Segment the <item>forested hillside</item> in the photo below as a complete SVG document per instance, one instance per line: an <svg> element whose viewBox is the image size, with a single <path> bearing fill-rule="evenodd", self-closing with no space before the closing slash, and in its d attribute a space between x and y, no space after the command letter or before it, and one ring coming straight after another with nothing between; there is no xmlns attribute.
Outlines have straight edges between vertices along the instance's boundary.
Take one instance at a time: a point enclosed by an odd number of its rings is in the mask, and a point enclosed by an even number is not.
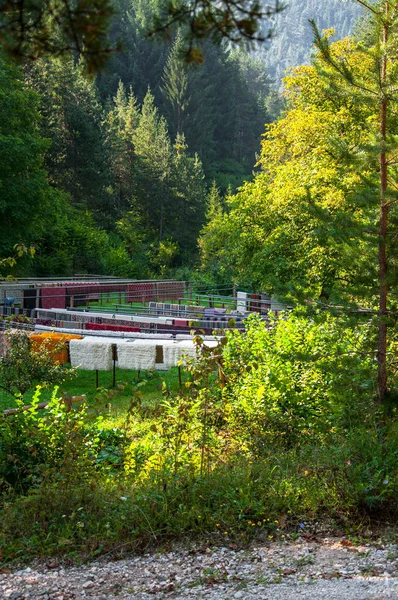
<svg viewBox="0 0 398 600"><path fill-rule="evenodd" d="M308 64L313 47L314 35L309 20L314 18L320 30L334 28L339 39L345 37L353 32L357 19L363 13L359 3L342 0L289 0L286 4L284 10L272 18L274 34L272 40L263 48L259 49L268 73L273 79L278 89L287 69L291 67Z"/></svg>

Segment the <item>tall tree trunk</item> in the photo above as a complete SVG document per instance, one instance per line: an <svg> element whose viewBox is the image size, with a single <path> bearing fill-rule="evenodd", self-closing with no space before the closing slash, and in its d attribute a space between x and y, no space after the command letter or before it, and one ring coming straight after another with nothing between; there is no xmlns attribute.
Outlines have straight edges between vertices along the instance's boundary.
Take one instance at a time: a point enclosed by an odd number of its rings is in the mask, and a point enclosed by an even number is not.
<svg viewBox="0 0 398 600"><path fill-rule="evenodd" d="M388 25L387 21L388 13L388 4L386 1L386 20L383 26L383 53L381 71L382 96L380 106L380 126L381 148L379 159L380 171L380 209L379 232L379 250L378 254L379 266L379 314L378 337L378 366L377 389L377 401L381 403L387 391L387 324L386 320L387 314L387 296L388 292L387 283L387 253L386 248L388 217L388 205L386 197L388 174L388 166L386 152L387 122L388 99L384 95L384 87L387 77L387 66L386 45L388 37Z"/></svg>

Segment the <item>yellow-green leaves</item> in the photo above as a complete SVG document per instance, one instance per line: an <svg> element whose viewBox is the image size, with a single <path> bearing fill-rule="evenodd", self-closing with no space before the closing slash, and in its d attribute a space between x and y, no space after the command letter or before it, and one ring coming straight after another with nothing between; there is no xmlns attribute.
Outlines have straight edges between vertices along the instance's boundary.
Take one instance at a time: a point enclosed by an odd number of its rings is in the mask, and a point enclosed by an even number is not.
<svg viewBox="0 0 398 600"><path fill-rule="evenodd" d="M369 201L368 192L377 181L377 157L373 160L364 149L370 144L373 133L374 112L369 104L357 102L347 94L334 95L317 68L305 66L294 70L285 80L288 110L280 120L267 127L258 164L262 170L251 183L244 185L235 196L227 200L228 210L224 216L217 215L206 228L206 236L201 240L205 265L215 254L221 263L240 282L265 291L273 292L292 300L317 299L352 302L357 298L368 298L376 277L373 268L375 262L374 225L378 204ZM361 55L352 40L344 40L330 46L335 59L358 67L359 76L365 79L366 69L373 63L370 56L361 62ZM364 286L363 277L366 273L367 280Z"/></svg>

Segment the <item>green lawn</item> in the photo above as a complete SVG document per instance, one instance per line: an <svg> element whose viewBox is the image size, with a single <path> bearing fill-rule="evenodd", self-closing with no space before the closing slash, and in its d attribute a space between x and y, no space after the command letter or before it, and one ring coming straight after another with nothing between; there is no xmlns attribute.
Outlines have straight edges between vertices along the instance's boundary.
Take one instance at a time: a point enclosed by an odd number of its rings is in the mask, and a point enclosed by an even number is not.
<svg viewBox="0 0 398 600"><path fill-rule="evenodd" d="M147 301L143 306L142 302L135 302L127 304L126 299L126 294L115 292L101 294L99 301L92 301L88 303L88 306L93 309L100 311L103 309L116 311L116 305L124 305L122 309L134 312L147 312L149 303ZM210 296L193 293L190 300L187 295L181 300L181 304L186 305L197 305L209 307L211 295ZM233 309L233 298L231 297L230 301L227 300L224 304L226 309ZM217 308L221 308L223 305L222 301L217 300L213 302L213 307ZM81 306L76 305L76 308L88 308L85 306ZM177 300L170 300L169 303L177 303Z"/></svg>
<svg viewBox="0 0 398 600"><path fill-rule="evenodd" d="M162 401L162 393L163 381L172 395L177 393L179 385L178 368L176 367L168 371L141 372L138 378L138 372L133 370L116 369L116 388L112 388L113 372L99 372L98 389L96 389L96 376L95 371L89 371L79 370L76 378L67 382L60 388L59 393L64 392L69 395L76 396L86 394L89 405L95 412L107 416L107 421L111 427L120 424L123 420L129 407L138 382L142 384L139 388L142 393L142 404L153 406ZM0 387L0 410L11 408L15 407L15 399L8 393ZM42 389L40 400L45 401L50 400L53 388ZM34 391L29 391L24 396L25 403L29 405ZM182 376L185 381L188 376L182 372Z"/></svg>

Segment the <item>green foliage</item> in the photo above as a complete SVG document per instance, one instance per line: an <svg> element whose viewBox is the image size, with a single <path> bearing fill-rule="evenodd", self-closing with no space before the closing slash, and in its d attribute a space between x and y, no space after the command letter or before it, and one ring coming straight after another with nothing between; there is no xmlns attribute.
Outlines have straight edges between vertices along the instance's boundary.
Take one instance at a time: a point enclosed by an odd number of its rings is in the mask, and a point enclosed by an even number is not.
<svg viewBox="0 0 398 600"><path fill-rule="evenodd" d="M78 471L73 468L74 478L67 485L53 477L26 495L3 497L3 511L7 518L2 520L0 548L5 561L29 557L80 553L85 558L124 547L126 551L148 548L148 544L161 545L175 539L204 538L223 545L227 543L244 544L256 534L278 539L297 539L301 534L300 523L327 518L329 527L357 535L361 523L371 515L396 516L396 498L398 483L396 464L396 433L392 427L371 436L365 428L354 430L349 438L335 438L335 444L322 449L312 444L301 450L279 451L271 447L266 459L258 461L239 460L234 463L219 464L210 474L202 478L165 472L140 483L123 482L119 475L105 483L96 476L96 481L78 481Z"/></svg>
<svg viewBox="0 0 398 600"><path fill-rule="evenodd" d="M204 59L202 47L196 43L206 37L219 44L225 39L236 43L243 42L264 41L265 37L261 33L260 25L261 21L272 16L281 10L277 4L273 7L268 6L264 9L259 2L250 0L222 0L217 3L204 0L186 0L177 4L172 3L165 5L159 4L159 13L154 15L154 31L168 33L171 26L177 23L183 27L185 55L187 62L201 63Z"/></svg>
<svg viewBox="0 0 398 600"><path fill-rule="evenodd" d="M76 410L70 410L66 403L57 397L57 386L43 415L37 408L40 401L40 385L33 396L31 407L27 410L23 410L24 404L22 399L17 400L17 413L9 416L1 416L0 427L0 487L2 491L9 489L20 493L32 487L39 487L48 478L55 480L72 483L75 472L79 471L78 477L82 480L88 475L88 469L92 460L92 449L93 441L89 433L84 430L84 423L86 414L84 404Z"/></svg>
<svg viewBox="0 0 398 600"><path fill-rule="evenodd" d="M222 414L221 397L214 386L214 368L220 363L221 344L215 349L206 347L201 336L197 335L193 339L196 345L196 358L182 360L181 365L185 364L185 370L189 375L189 379L174 398L167 394L162 404L162 411L156 430L158 440L158 452L149 458L143 469L145 476L160 481L169 473L175 476L180 476L198 473L202 476L206 473L210 473L217 461L222 445L222 437L218 437L220 419Z"/></svg>
<svg viewBox="0 0 398 600"><path fill-rule="evenodd" d="M26 69L30 85L40 96L41 131L44 137L49 138L52 143L46 154L46 165L51 183L65 192L74 206L92 211L97 223L108 226L114 217L112 202L109 191L110 180L108 152L105 143L105 133L102 125L103 113L94 79L85 77L83 60L76 61L73 56L66 56L61 58L43 59Z"/></svg>
<svg viewBox="0 0 398 600"><path fill-rule="evenodd" d="M59 52L24 65L24 83L12 67L4 79L4 89L8 99L2 114L17 114L21 124L13 117L4 124L14 137L4 149L3 179L11 168L10 176L4 183L1 256L11 256L12 247L22 239L26 247L33 242L39 247L39 260L35 262L26 259L18 265L18 274L70 275L75 271L130 275L141 277L159 275L156 255L159 244L169 239L180 248L171 266L192 265L197 261L197 237L204 221L206 187L205 180L216 178L225 190L230 183L234 188L250 175L264 121L268 121L266 105L270 85L260 62L242 51L234 53L208 43L206 64L199 68L187 65L181 57L182 32L177 33L169 53L165 44L155 44L144 37L158 2L143 0L136 3L120 2L118 16L112 24L111 36L114 41L120 36L124 38L126 53L112 55L106 72L96 78L85 78L86 57ZM97 225L113 236L108 243L102 231L98 234L107 250L102 253L92 252L94 229ZM77 237L84 247L82 252L75 251ZM32 116L24 127L24 109ZM21 156L11 158L18 145ZM121 241L112 235L117 231L124 237ZM22 171L14 171L18 163Z"/></svg>
<svg viewBox="0 0 398 600"><path fill-rule="evenodd" d="M119 2L123 18L114 23L113 37L121 31L127 36L126 57L112 57L107 75L87 82L82 76L82 64L71 59L42 61L26 77L42 98L42 137L39 133L38 98L28 89L17 72L4 65L0 99L10 119L0 120L1 148L4 227L3 252L10 255L21 231L39 243L34 272L64 274L87 270L129 276L167 275L173 271L188 279L200 277L193 269L198 231L206 275L201 289L214 289L214 281L236 281L298 300L314 298L321 304L374 305L376 282L377 204L374 192L378 174L377 116L367 88L356 96L339 87L330 67L339 67L359 85L373 86L377 49L348 40L329 45L325 37L317 39L324 52L316 57L317 67L301 67L286 79L287 110L279 121L267 127L259 163L262 171L223 201L227 184L249 178L260 128L280 109L260 62L247 54L208 46L206 63L200 70L181 62L181 32L176 38L169 54L142 37L156 1ZM166 374L162 385L154 374L89 394L90 406L71 410L53 394L47 410L36 411L41 391L36 393L28 412L17 398L18 413L0 419L0 483L3 492L0 552L7 558L82 550L93 556L122 543L128 549L187 535L214 535L216 540L247 539L252 531L265 531L269 536L296 534L297 523L327 514L339 521L374 514L396 515L398 487L396 397L391 392L388 405L377 411L373 407L376 358L373 320L356 312L353 318L307 309L264 322L254 315L247 322L245 332L232 331L214 347L207 347L201 335L195 335L196 360L183 359L184 374ZM37 380L50 386L72 372L50 364L47 353L31 356L24 335L12 334L16 339L0 366L0 384L22 393ZM396 117L391 113L388 149L395 145ZM64 192L48 187L41 154L47 149L48 180ZM397 221L395 192L390 192L392 225ZM87 390L94 387L91 373L79 375ZM204 172L214 183L206 200ZM389 247L392 268L396 262L392 235ZM396 341L392 335L389 353L396 354ZM387 283L395 290L394 268ZM26 255L23 243L15 251Z"/></svg>
<svg viewBox="0 0 398 600"><path fill-rule="evenodd" d="M0 259L0 280L5 279L11 280L13 279L12 275L6 273L12 269L18 264L18 260L27 255L33 258L36 252L36 248L32 245L28 249L24 244L20 243L14 246L14 255L3 258Z"/></svg>
<svg viewBox="0 0 398 600"><path fill-rule="evenodd" d="M83 78L79 65L74 66L73 61L64 59L38 63L37 67L29 69L29 82L42 95L40 104L38 95L22 81L22 76L17 68L9 66L3 59L0 69L0 102L2 115L8 114L8 118L0 121L1 198L0 203L0 255L7 258L1 259L2 273L49 275L67 275L86 271L128 276L132 274L126 249L120 238L109 239L105 231L97 228L98 221L109 222L109 208L104 208L109 201L109 193L105 190L108 170L101 161L105 161L101 140L101 110L95 96L94 84ZM50 181L71 195L74 205L70 206L69 197L50 186L43 162L43 153L47 149L47 167L50 172ZM73 93L66 92L69 84L73 86ZM87 208L91 209L97 219L97 224ZM53 141L49 151L49 139L44 139L43 134ZM80 108L76 114L76 101ZM44 119L40 120L39 108Z"/></svg>
<svg viewBox="0 0 398 600"><path fill-rule="evenodd" d="M47 225L45 232L36 238L38 246L36 256L30 268L31 273L40 276L46 276L51 272L54 276L71 275L77 272L82 273L86 272L90 273L109 274L128 277L136 274L125 244L120 236L108 233L103 229L97 226L92 215L87 211L80 210L64 201L54 208L53 218Z"/></svg>
<svg viewBox="0 0 398 600"><path fill-rule="evenodd" d="M200 233L199 244L202 262L202 270L213 277L218 282L231 280L231 273L228 267L229 261L227 255L230 250L228 246L229 237L228 232L224 226L226 218L225 201L222 197L214 180L208 195L207 200L206 222Z"/></svg>
<svg viewBox="0 0 398 600"><path fill-rule="evenodd" d="M0 256L7 256L12 253L15 244L20 244L22 235L25 245L29 245L38 230L43 230L43 222L40 218L40 211L47 211L53 202L57 201L58 193L49 186L44 169L42 154L48 147L48 141L41 136L39 130L38 96L25 85L20 70L8 63L0 55L0 216Z"/></svg>
<svg viewBox="0 0 398 600"><path fill-rule="evenodd" d="M178 30L173 46L170 52L165 65L162 80L163 85L161 89L169 108L168 112L169 120L173 133L178 134L183 134L185 127L185 115L189 108L188 78L187 67L181 60L182 45L183 43L181 30Z"/></svg>
<svg viewBox="0 0 398 600"><path fill-rule="evenodd" d="M338 432L362 422L364 414L370 414L374 394L373 381L375 366L375 356L370 324L365 322L354 327L345 317L332 317L325 314L312 317L291 314L282 319L267 324L254 315L247 320L247 333L230 332L225 350L223 364L227 384L223 394L230 404L231 426L256 457L271 447L295 447L318 440L322 443Z"/></svg>
<svg viewBox="0 0 398 600"><path fill-rule="evenodd" d="M108 111L105 120L105 138L109 148L110 165L112 178L112 199L116 216L120 218L129 210L134 194L134 163L135 159L134 140L135 131L139 122L139 111L136 99L131 89L127 95L123 84L120 80L117 92L113 100L113 104Z"/></svg>
<svg viewBox="0 0 398 600"><path fill-rule="evenodd" d="M310 20L314 19L318 25L320 30L334 28L339 38L343 38L352 35L357 25L363 21L362 16L364 11L358 2L343 3L338 0L323 1L315 4L309 0L290 0L274 20L274 34L271 43L262 45L258 51L270 76L279 89L283 79L291 68L310 63L313 46L313 32L310 25Z"/></svg>
<svg viewBox="0 0 398 600"><path fill-rule="evenodd" d="M190 151L200 156L208 183L216 176L224 192L230 182L235 187L251 174L264 125L269 119L264 99L270 94L270 85L261 62L243 50L230 52L223 47L217 47L206 41L202 46L207 59L200 66L188 65L181 54L183 31L172 33L173 44L157 43L145 37L152 15L158 3L151 0L140 0L140 2L120 2L120 17L114 24L112 39L123 39L125 54L111 56L106 72L98 79L98 86L102 96L108 98L115 95L120 79L126 89L132 88L135 96L141 102L150 86L161 114L166 116L172 138L178 133L184 133ZM236 176L227 163L228 159L235 161Z"/></svg>
<svg viewBox="0 0 398 600"><path fill-rule="evenodd" d="M267 127L259 163L262 169L251 182L242 186L237 195L227 198L227 210L222 218L218 215L207 225L200 242L205 267L219 258L220 266L243 284L295 301L301 302L309 298L327 303L361 304L374 307L377 294L377 243L376 226L378 211L378 163L375 142L377 123L375 105L343 87L338 94L330 68L319 55L315 59L319 67L301 67L285 79L289 109L279 121ZM337 64L349 62L357 77L358 85L375 86L372 57L351 39L331 44L330 51ZM391 203L390 217L395 224L395 203ZM389 283L395 285L391 269ZM391 259L394 263L394 252L391 248ZM395 127L393 117L389 126ZM396 193L391 189L391 199Z"/></svg>
<svg viewBox="0 0 398 600"><path fill-rule="evenodd" d="M173 241L172 239L166 239L161 241L160 241L158 246L152 259L152 264L161 277L167 277L169 271L172 264L179 252L178 243Z"/></svg>
<svg viewBox="0 0 398 600"><path fill-rule="evenodd" d="M349 533L350 522L356 524L366 515L395 515L398 489L396 414L373 413L367 409L372 393L365 383L374 366L368 353L368 323L350 328L345 320L314 316L312 322L296 314L267 328L252 317L246 333L229 334L218 347L206 348L201 337L196 335L197 361L187 360L181 389L176 395L170 377L149 401L148 391L159 378L149 373L144 379L136 379L131 388L122 382L117 388L97 391L98 402L117 407L120 394L130 394L130 406L122 427L111 426L106 415L98 415L99 406L68 411L60 401L53 399L48 410L41 413L33 409L2 419L0 429L0 462L4 493L2 501L6 517L1 524L1 550L6 560L27 556L80 552L91 557L123 544L127 550L182 537L211 535L215 542L245 542L256 532L272 537L295 538L301 522L326 516Z"/></svg>
<svg viewBox="0 0 398 600"><path fill-rule="evenodd" d="M114 11L113 4L110 0L96 0L90 3L83 0L76 2L56 0L52 2L37 2L30 0L21 5L15 0L11 0L0 7L1 30L0 42L6 52L14 58L27 58L34 60L43 55L62 55L73 50L85 55L89 70L93 70L103 65L108 55L111 50L107 44L107 29L111 17Z"/></svg>
<svg viewBox="0 0 398 600"><path fill-rule="evenodd" d="M117 229L124 239L127 248L133 258L134 267L138 275L145 276L151 269L162 276L176 260L191 262L196 254L196 239L201 226L205 193L204 176L199 158L189 156L184 137L177 134L175 145L171 145L165 119L159 115L152 93L148 90L141 108L137 107L135 99L131 92L126 96L124 87L120 85L107 121L108 136L112 143L113 173L119 183L113 190L113 195L118 198L119 212L123 215L117 224Z"/></svg>

